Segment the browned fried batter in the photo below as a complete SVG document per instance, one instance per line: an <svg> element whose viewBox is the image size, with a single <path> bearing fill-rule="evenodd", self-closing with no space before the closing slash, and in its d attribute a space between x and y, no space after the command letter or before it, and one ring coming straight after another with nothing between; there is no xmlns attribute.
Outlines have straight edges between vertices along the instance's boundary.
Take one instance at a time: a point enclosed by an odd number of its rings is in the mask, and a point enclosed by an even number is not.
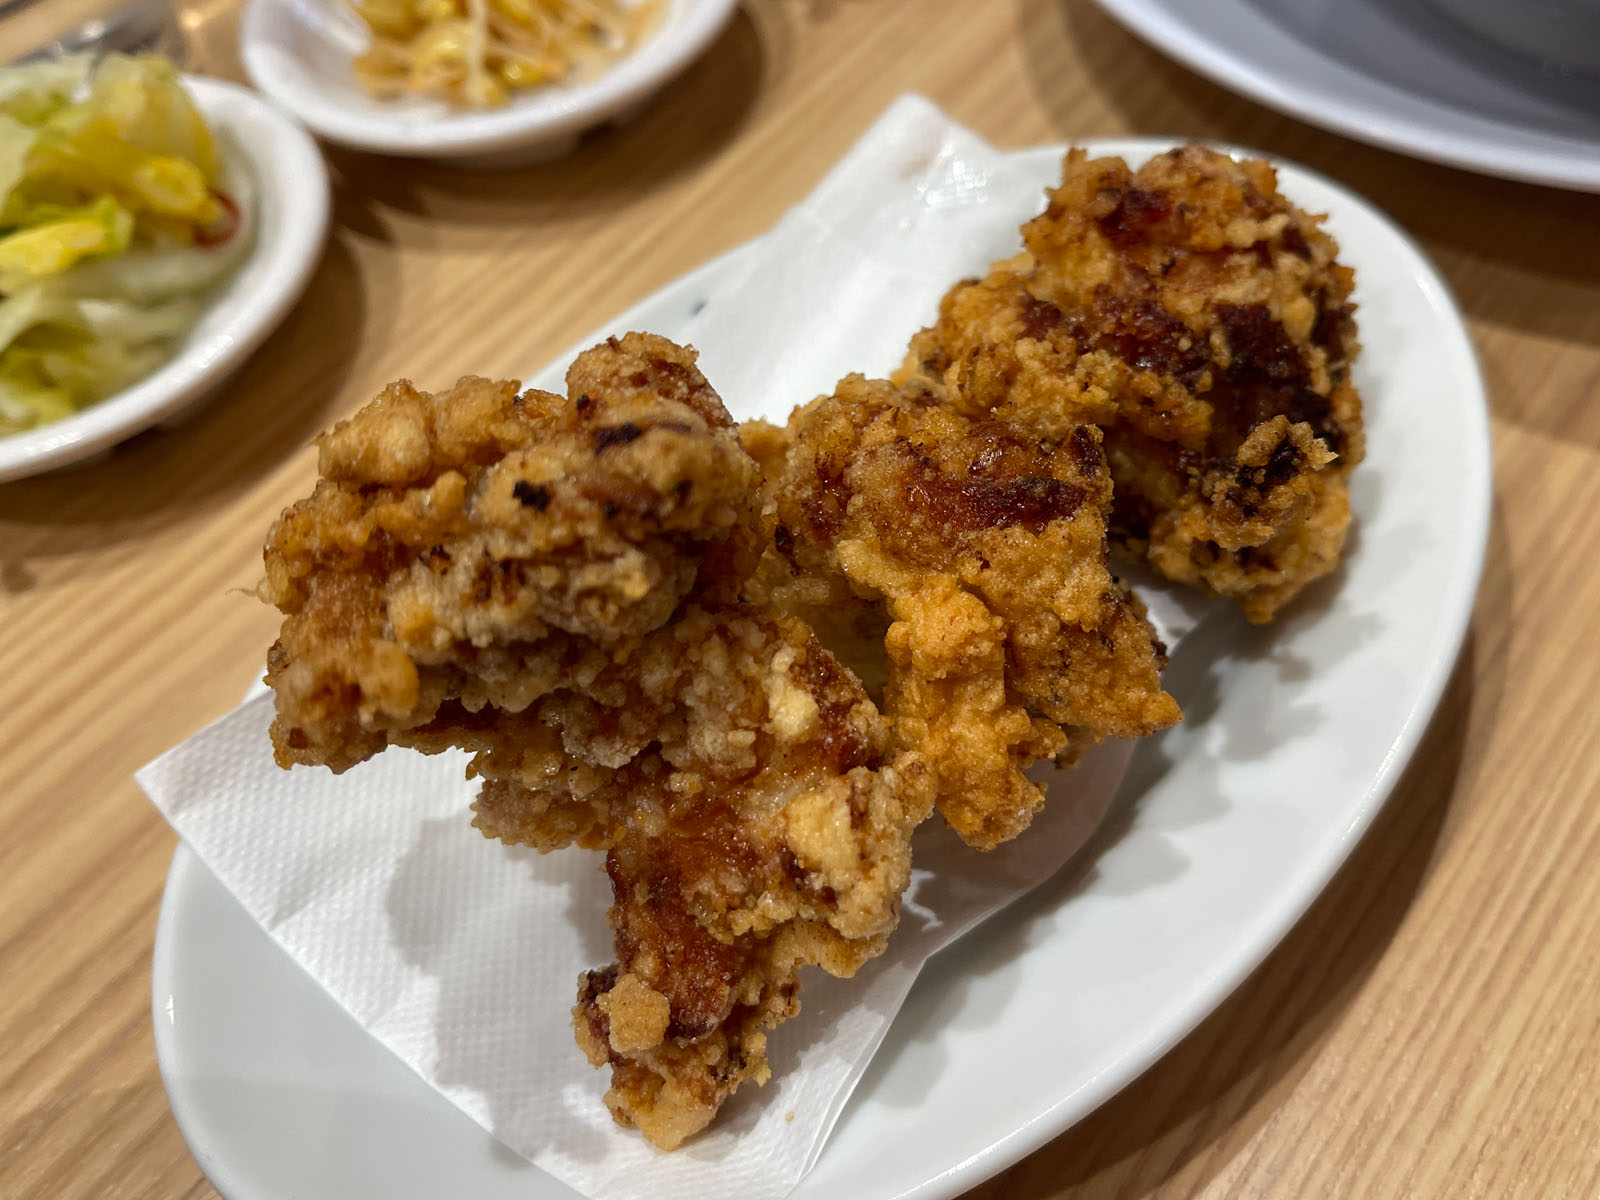
<svg viewBox="0 0 1600 1200"><path fill-rule="evenodd" d="M1091 159L1071 151L1044 213L1022 227L1027 253L955 288L944 298L937 323L917 336L898 379L925 376L945 383L951 403L971 415L994 413L1055 441L1082 422L1100 425L1116 491L1110 537L1169 576L1236 599L1252 621L1267 621L1307 584L1335 567L1348 527L1347 475L1364 453L1360 399L1348 376L1357 347L1350 297L1354 273L1335 261L1337 246L1319 222L1280 196L1271 167L1190 146L1157 157L1133 173L1120 158Z"/></svg>
<svg viewBox="0 0 1600 1200"><path fill-rule="evenodd" d="M571 399L470 377L433 396L400 381L319 441L320 480L312 496L287 510L269 533L262 597L287 614L278 642L270 652L268 681L278 694L273 743L280 764L319 763L341 771L434 719L442 708L521 712L567 677L596 673L665 621L690 593L707 602L731 599L767 537L753 498L758 469L741 448L721 402L694 366L693 354L654 336L632 335L585 352L567 375Z"/></svg>
<svg viewBox="0 0 1600 1200"><path fill-rule="evenodd" d="M965 841L986 849L1022 832L1044 799L1023 770L1041 758L1068 757L1106 735L1138 737L1175 723L1180 711L1158 682L1164 654L1138 604L1108 573L1104 513L1110 501L1110 482L1096 428L1078 425L1060 443L1047 443L1006 421L969 419L945 402L939 386L920 381L903 387L851 375L834 393L796 411L787 430L746 425L745 440L766 467L778 521L774 558L758 579L776 601L798 611L880 609L889 625L881 643L889 660L883 705L900 742L927 754L940 777L939 810Z"/></svg>
<svg viewBox="0 0 1600 1200"><path fill-rule="evenodd" d="M910 876L910 833L935 805L968 844L987 849L1022 832L1044 800L1024 771L1040 759L1067 763L1104 736L1141 737L1178 721L1178 706L1159 684L1166 656L1138 600L1108 570L1108 539L1178 580L1235 598L1250 619L1263 622L1339 559L1348 523L1347 474L1363 453L1349 272L1320 223L1279 196L1271 168L1187 146L1141 167L1071 152L1045 212L1023 227L1027 253L951 290L893 383L851 376L779 427L754 422L739 433L688 350L648 334L607 340L572 364L565 397L469 377L433 396L399 382L320 441L320 483L271 529L261 594L286 614L268 663L276 760L346 769L389 745L469 751L481 786L474 823L488 836L549 851L574 844L606 851L616 962L581 978L572 1027L590 1061L613 1070L607 1102L616 1119L670 1149L703 1128L742 1083L767 1079L766 1032L798 1011L799 969L811 963L844 977L885 947Z"/></svg>
<svg viewBox="0 0 1600 1200"><path fill-rule="evenodd" d="M573 1019L579 1042L595 1065L612 1064L611 1111L668 1149L703 1127L742 1082L767 1080L766 1030L799 1011L797 970L810 962L845 977L881 951L898 918L900 896L910 879L910 833L931 811L935 782L918 754L886 753L889 730L853 676L820 646L802 622L752 608L709 613L693 610L647 642L638 671L646 697L673 696L676 715L662 726L660 740L619 772L612 806L615 840L606 862L614 893L615 965L584 977ZM486 796L479 804L479 827L516 841L519 830Z"/></svg>
<svg viewBox="0 0 1600 1200"><path fill-rule="evenodd" d="M859 684L797 619L736 600L768 534L758 510L757 466L740 446L727 413L686 350L658 337L630 334L582 354L568 374L569 398L470 378L435 396L399 383L321 441L322 481L270 533L263 595L287 614L268 666L278 710L272 733L278 761L347 768L389 744L472 751L472 773L484 779L475 822L488 835L548 850L575 842L607 851L617 963L582 977L573 1028L590 1061L613 1066L612 1115L667 1148L700 1130L743 1082L768 1078L764 1032L798 1010L798 970L810 962L843 976L882 950L910 875L909 833L931 810L935 784L925 760L889 746L889 728Z"/></svg>

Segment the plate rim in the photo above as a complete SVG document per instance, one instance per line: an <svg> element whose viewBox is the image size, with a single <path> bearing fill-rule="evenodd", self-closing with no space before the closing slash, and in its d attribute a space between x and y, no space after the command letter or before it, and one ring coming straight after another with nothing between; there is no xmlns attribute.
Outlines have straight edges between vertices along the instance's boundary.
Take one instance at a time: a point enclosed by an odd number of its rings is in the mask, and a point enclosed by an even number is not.
<svg viewBox="0 0 1600 1200"><path fill-rule="evenodd" d="M1473 450L1462 463L1464 514L1459 536L1463 552L1454 562L1460 581L1449 589L1435 626L1439 633L1423 686L1401 725L1392 732L1384 759L1336 840L1302 861L1282 904L1257 921L1244 940L1248 948L1230 955L1226 970L1192 991L1158 1036L1142 1042L1138 1051L1078 1089L1067 1093L979 1151L895 1193L896 1200L939 1200L960 1195L1042 1147L1143 1074L1240 986L1299 921L1367 831L1405 771L1434 718L1468 633L1487 552L1493 501L1492 440L1486 390L1479 358L1455 297L1423 249L1391 217L1344 184L1286 158L1232 143L1203 142L1230 154L1256 156L1317 181L1372 217L1413 256L1415 269L1404 273L1420 284L1446 319L1439 330L1447 331L1474 386L1462 409L1472 427L1466 442ZM169 900L175 902L183 873L201 863L181 842L176 850L158 921L152 971L152 1012L159 1010L163 979L170 979L173 949ZM259 1200L244 1189L225 1186L212 1173L220 1160L197 1146L187 1102L175 1100L167 1064L176 1034L156 1019L156 1049L175 1119L202 1169L230 1200ZM1184 140L1167 137L1109 137L1004 151L1005 160L1059 159L1069 145L1083 145L1092 153L1132 156L1171 148ZM702 280L738 266L736 260L759 242L759 237L701 264L666 286L688 290ZM614 328L660 296L660 288L604 324ZM795 1195L804 1196L809 1177L803 1178ZM578 349L594 342L592 336L574 343Z"/></svg>
<svg viewBox="0 0 1600 1200"><path fill-rule="evenodd" d="M1547 151L1525 150L1515 140L1519 127L1474 114L1467 118L1480 132L1477 136L1419 125L1413 120L1394 117L1375 105L1352 111L1334 91L1306 84L1287 71L1279 71L1211 37L1168 0L1095 0L1102 10L1145 43L1203 76L1216 85L1300 121L1410 157L1504 179L1589 192L1600 192L1600 137L1590 141L1555 132L1542 135L1570 143L1573 151L1589 150L1564 157ZM1281 33L1310 53L1316 52L1294 33L1279 26ZM1500 143L1487 137L1490 130L1500 131L1510 140ZM1380 86L1423 100L1391 83Z"/></svg>
<svg viewBox="0 0 1600 1200"><path fill-rule="evenodd" d="M61 420L0 438L0 483L41 474L82 461L186 410L224 382L274 332L303 293L321 259L331 216L331 184L323 157L309 134L252 90L226 80L185 74L182 81L208 119L226 130L229 108L272 127L271 144L236 135L233 139L248 168L259 176L281 173L300 182L284 212L285 227L278 241L258 239L229 275L230 280L255 259L274 264L275 288L247 293L226 304L233 315L201 341L186 344L148 374L93 405ZM257 189L257 206L268 202L269 190L263 179Z"/></svg>

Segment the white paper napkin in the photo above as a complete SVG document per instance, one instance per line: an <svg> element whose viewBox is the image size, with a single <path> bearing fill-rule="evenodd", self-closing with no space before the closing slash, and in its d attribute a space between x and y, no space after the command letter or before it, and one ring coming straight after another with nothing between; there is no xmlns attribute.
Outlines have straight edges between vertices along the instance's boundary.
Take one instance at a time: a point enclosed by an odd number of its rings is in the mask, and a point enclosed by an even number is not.
<svg viewBox="0 0 1600 1200"><path fill-rule="evenodd" d="M882 377L900 364L912 335L936 317L938 300L953 283L1021 250L1019 225L1042 209L1045 180L1017 180L1018 166L918 95L900 97L807 198L763 238L741 281L717 295L690 321L682 339L701 351L700 367L739 418L762 415L782 422L794 405L832 391L838 379L852 371Z"/></svg>
<svg viewBox="0 0 1600 1200"><path fill-rule="evenodd" d="M591 1070L574 1043L568 1020L580 971L612 961L601 856L573 849L548 856L487 841L469 825L465 755L424 756L393 749L338 778L321 769L274 767L268 741L272 699L260 695L143 769L137 779L186 843L281 946L377 1039L500 1140L572 1187L599 1200L780 1200L814 1164L840 1112L928 956L1056 872L1105 814L1131 750L1125 743L1101 747L1073 773L1040 767L1052 799L1026 835L987 856L970 851L936 820L918 831L913 878L889 952L846 982L812 970L804 980L802 1013L770 1038L773 1082L735 1096L709 1131L669 1155L614 1125L602 1101L608 1073ZM714 297L679 336L700 348L706 374L737 415L782 417L850 371L888 372L949 283L1016 249L1018 224L1039 206L1037 191L1004 185L1007 161L918 97L900 99L807 200L763 240L746 277ZM1169 646L1196 624L1206 605L1151 589L1145 595Z"/></svg>

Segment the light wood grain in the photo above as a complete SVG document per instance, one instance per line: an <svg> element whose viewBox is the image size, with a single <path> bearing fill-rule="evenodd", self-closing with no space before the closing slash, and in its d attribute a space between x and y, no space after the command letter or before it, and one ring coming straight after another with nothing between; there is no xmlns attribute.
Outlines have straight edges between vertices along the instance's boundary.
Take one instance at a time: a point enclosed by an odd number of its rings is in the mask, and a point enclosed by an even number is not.
<svg viewBox="0 0 1600 1200"><path fill-rule="evenodd" d="M1600 198L1488 180L1358 146L1235 98L1147 50L1085 2L1050 0L751 0L710 53L630 126L597 134L562 163L495 176L330 152L337 180L334 235L307 297L224 395L179 430L142 435L97 464L0 489L0 1197L211 1197L169 1115L152 1052L148 985L153 928L173 839L132 783L132 770L229 707L258 673L275 621L250 595L268 521L311 482L310 436L399 374L436 386L464 371L511 375L544 362L589 328L691 267L769 227L901 91L920 90L1000 146L1127 132L1220 137L1292 156L1361 190L1404 224L1441 266L1466 309L1492 391L1497 480L1493 543L1471 636L1443 707L1396 796L1322 899L1242 989L1139 1081L1059 1140L975 1192L974 1197L1600 1197L1600 711L1591 699L1600 634ZM236 75L229 4L186 9L203 67Z"/></svg>

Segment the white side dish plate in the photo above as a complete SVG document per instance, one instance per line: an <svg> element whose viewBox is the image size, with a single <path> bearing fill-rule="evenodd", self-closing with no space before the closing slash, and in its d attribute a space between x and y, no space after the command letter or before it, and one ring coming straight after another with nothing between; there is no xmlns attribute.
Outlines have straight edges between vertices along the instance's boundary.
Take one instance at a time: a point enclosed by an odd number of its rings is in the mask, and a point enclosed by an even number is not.
<svg viewBox="0 0 1600 1200"><path fill-rule="evenodd" d="M1511 179L1600 192L1600 75L1561 69L1501 47L1447 17L1440 5L1411 0L1099 0L1100 6L1144 40L1222 86L1303 121L1412 156Z"/></svg>
<svg viewBox="0 0 1600 1200"><path fill-rule="evenodd" d="M1280 163L1282 190L1305 209L1327 212L1344 260L1357 268L1363 354L1355 374L1367 408L1368 458L1351 479L1356 526L1345 565L1305 594L1275 627L1254 629L1230 610L1185 638L1167 680L1189 717L1183 726L1140 744L1109 825L1061 875L930 961L847 1108L816 1168L793 1196L908 1200L955 1196L1044 1144L1124 1086L1189 1031L1255 967L1315 898L1379 810L1423 734L1448 679L1468 624L1486 545L1491 487L1487 407L1474 353L1450 294L1419 250L1383 216L1326 179ZM228 1200L472 1197L482 1200L552 1200L577 1194L512 1154L392 1057L298 969L188 851L175 855L156 937L152 992L157 1050L174 1113L202 1168ZM725 281L738 278L748 246L688 274L584 340L641 328L673 336ZM1058 178L1060 147L1009 155L1016 178L1042 189ZM1171 143L1138 140L1090 142L1089 151L1140 161ZM569 354L531 382L556 387Z"/></svg>
<svg viewBox="0 0 1600 1200"><path fill-rule="evenodd" d="M334 0L251 0L241 22L240 45L244 66L253 84L330 142L382 154L464 160L470 165L509 166L556 156L572 148L582 130L637 109L709 47L735 12L738 0L666 0L658 27L632 51L589 80L525 90L500 107L476 110L456 109L442 101L422 97L382 101L363 91L353 74L351 61L370 45L370 32L352 10Z"/></svg>
<svg viewBox="0 0 1600 1200"><path fill-rule="evenodd" d="M183 82L223 144L231 166L250 173L254 194L254 243L235 271L218 285L205 312L169 360L140 381L71 417L0 439L0 482L80 462L159 422L173 418L214 389L253 352L278 325L305 288L320 257L329 221L329 179L320 151L307 133L252 91L223 81L186 75Z"/></svg>

